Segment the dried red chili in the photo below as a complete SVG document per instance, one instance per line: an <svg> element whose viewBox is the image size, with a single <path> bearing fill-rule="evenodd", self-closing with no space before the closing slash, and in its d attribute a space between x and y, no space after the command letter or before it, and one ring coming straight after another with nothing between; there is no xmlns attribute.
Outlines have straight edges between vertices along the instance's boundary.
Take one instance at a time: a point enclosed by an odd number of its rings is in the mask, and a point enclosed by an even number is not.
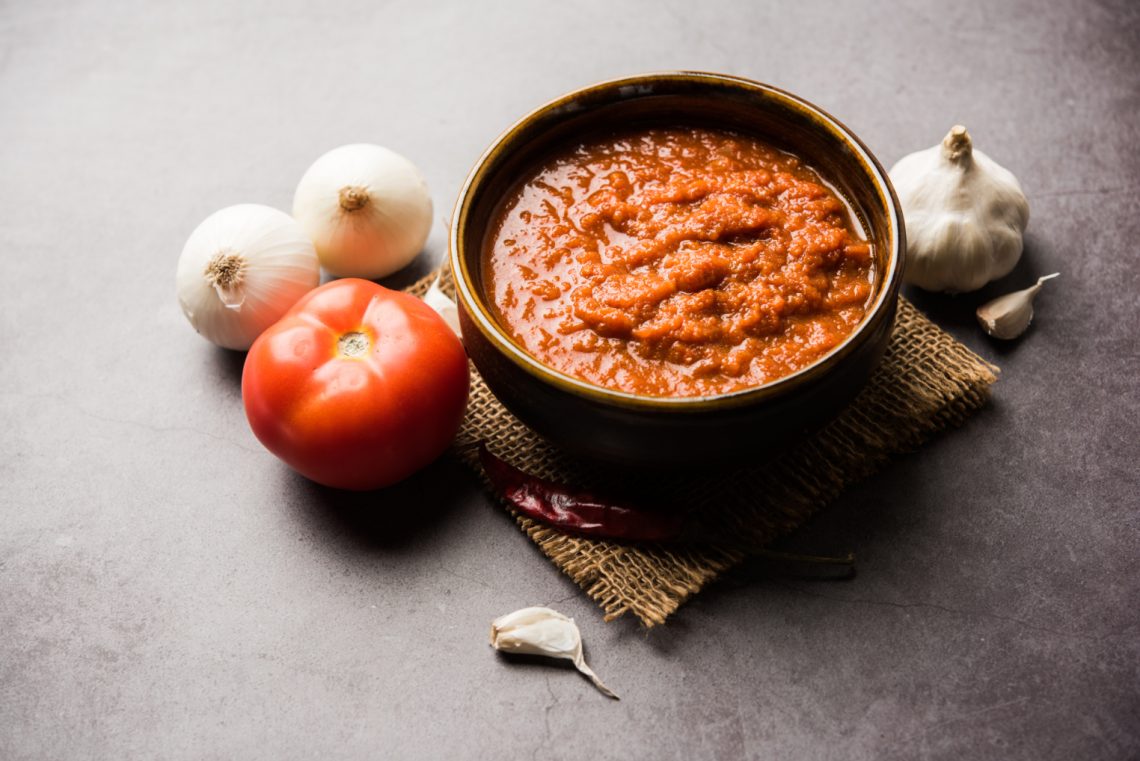
<svg viewBox="0 0 1140 761"><path fill-rule="evenodd" d="M526 474L491 453L482 443L479 449L480 461L495 490L518 512L542 523L565 531L596 538L651 542L676 541L681 537L685 527L684 517L675 512L653 511L600 498L592 493L572 490L563 485Z"/></svg>
<svg viewBox="0 0 1140 761"><path fill-rule="evenodd" d="M855 573L855 553L834 557L779 552L733 537L710 535L699 526L689 525L681 512L650 510L611 500L528 474L510 465L490 452L485 444L479 443L479 459L495 491L518 512L546 525L591 538L635 542L667 542L686 541L731 547L792 567L794 576L822 579L818 569L825 569L832 578L852 578ZM804 573L803 567L815 568L811 574Z"/></svg>

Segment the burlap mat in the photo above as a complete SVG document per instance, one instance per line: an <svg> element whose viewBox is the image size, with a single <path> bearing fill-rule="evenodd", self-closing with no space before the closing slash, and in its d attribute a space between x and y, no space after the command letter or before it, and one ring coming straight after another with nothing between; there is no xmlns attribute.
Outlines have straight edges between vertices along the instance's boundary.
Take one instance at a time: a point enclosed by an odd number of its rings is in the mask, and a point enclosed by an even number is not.
<svg viewBox="0 0 1140 761"><path fill-rule="evenodd" d="M719 536L734 536L733 547L703 546L633 546L570 536L515 514L518 525L554 563L603 608L607 621L632 611L647 627L660 624L693 594L747 556L741 545L762 547L797 527L851 484L875 472L892 456L914 449L934 433L959 424L985 403L998 371L930 321L903 298L886 356L856 401L821 431L767 464L701 477L652 478L630 484L629 474L604 473L597 465L573 460L523 425L496 400L473 367L470 405L457 442L459 455L482 477L471 443L483 440L493 452L525 472L604 492L619 485L648 493L678 495L698 509L704 523ZM434 273L407 290L421 296L435 279ZM447 272L442 273L441 288L454 297L453 285Z"/></svg>

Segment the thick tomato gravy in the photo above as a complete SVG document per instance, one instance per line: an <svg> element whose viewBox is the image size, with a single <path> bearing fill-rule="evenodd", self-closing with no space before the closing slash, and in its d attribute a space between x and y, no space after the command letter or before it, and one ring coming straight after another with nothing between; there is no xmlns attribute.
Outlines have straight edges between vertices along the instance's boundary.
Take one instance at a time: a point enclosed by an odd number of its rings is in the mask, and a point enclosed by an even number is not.
<svg viewBox="0 0 1140 761"><path fill-rule="evenodd" d="M591 141L551 156L504 201L485 244L484 280L499 321L530 354L556 370L611 389L652 396L700 396L732 392L784 377L814 362L842 342L861 321L872 294L873 256L854 215L834 190L800 160L757 139L732 132L698 128L645 129Z"/></svg>

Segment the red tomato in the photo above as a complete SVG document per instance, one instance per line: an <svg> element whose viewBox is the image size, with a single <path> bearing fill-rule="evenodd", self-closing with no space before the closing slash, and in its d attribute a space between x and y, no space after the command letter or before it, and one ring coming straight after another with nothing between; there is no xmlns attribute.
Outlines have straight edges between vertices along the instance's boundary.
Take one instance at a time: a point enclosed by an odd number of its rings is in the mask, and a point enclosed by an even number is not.
<svg viewBox="0 0 1140 761"><path fill-rule="evenodd" d="M449 446L462 420L469 390L468 362L461 343L444 321L418 298L359 279L342 279L325 284L303 296L283 318L258 337L246 357L242 381L243 404L252 430L264 446L304 476L330 487L358 490L380 488L400 481L433 461Z"/></svg>

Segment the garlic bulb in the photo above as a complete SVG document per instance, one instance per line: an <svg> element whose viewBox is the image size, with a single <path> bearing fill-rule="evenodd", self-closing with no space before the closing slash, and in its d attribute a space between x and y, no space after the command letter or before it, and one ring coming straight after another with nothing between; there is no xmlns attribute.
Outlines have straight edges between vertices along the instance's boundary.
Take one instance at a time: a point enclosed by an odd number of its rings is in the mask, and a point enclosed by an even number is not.
<svg viewBox="0 0 1140 761"><path fill-rule="evenodd" d="M954 292L973 291L1013 270L1022 252L1024 231L1028 223L1029 209L1025 195L1013 174L973 147L965 127L954 126L940 145L905 156L890 170L890 178L903 208L908 246L905 280L927 290Z"/></svg>
<svg viewBox="0 0 1140 761"><path fill-rule="evenodd" d="M274 323L304 294L316 286L320 279L319 262L312 243L297 223L285 213L263 205L243 204L225 208L207 217L191 234L182 251L177 267L177 293L182 310L194 328L211 342L230 349L247 350L262 331Z"/></svg>
<svg viewBox="0 0 1140 761"><path fill-rule="evenodd" d="M419 171L408 159L386 148L368 144L352 144L335 149L318 158L302 177L295 192L293 207L294 216L315 244L322 265L333 275L374 279L384 277L406 266L422 249L430 231L432 220L432 203L426 183Z"/></svg>
<svg viewBox="0 0 1140 761"><path fill-rule="evenodd" d="M585 662L583 654L580 633L573 620L547 607L528 607L497 618L491 623L490 645L497 650L518 654L537 655L571 660L577 669L591 680L598 690L612 698L619 699L617 695L607 688Z"/></svg>
<svg viewBox="0 0 1140 761"><path fill-rule="evenodd" d="M988 335L1002 339L1012 339L1021 335L1028 327L1034 315L1033 304L1045 281L1058 277L1059 272L1041 277L1032 287L1005 295L988 302L977 309L976 314L983 329Z"/></svg>

